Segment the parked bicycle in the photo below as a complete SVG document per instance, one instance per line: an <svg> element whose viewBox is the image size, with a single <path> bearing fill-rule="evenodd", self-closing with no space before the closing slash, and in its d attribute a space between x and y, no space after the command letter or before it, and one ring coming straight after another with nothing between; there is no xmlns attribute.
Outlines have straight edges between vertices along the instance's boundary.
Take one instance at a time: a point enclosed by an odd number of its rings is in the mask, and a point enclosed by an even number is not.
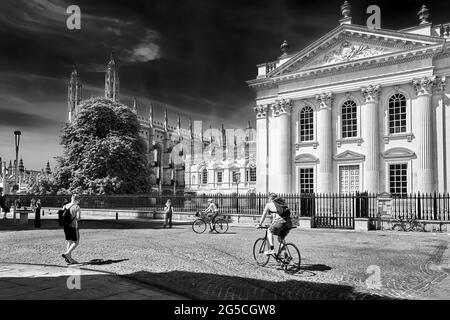
<svg viewBox="0 0 450 320"><path fill-rule="evenodd" d="M267 234L268 225L259 227L261 229L266 229L264 238L258 238L255 242L253 248L253 256L256 262L260 266L266 266L269 261L271 256L280 264L282 268L285 272L290 274L298 272L300 270L301 260L301 255L299 249L292 243L286 243L284 238L279 244L277 254L267 255L264 253L270 248L269 244Z"/></svg>
<svg viewBox="0 0 450 320"><path fill-rule="evenodd" d="M392 227L392 230L410 232L410 231L425 232L425 224L422 222L420 222L415 219L403 219L399 218L401 219L396 220Z"/></svg>
<svg viewBox="0 0 450 320"><path fill-rule="evenodd" d="M196 216L201 218L195 220L192 225L192 228L194 232L200 234L205 232L208 225L209 225L211 229L218 233L226 233L229 227L228 223L225 219L219 218L215 219L213 225L211 219L203 212L199 213L197 211Z"/></svg>

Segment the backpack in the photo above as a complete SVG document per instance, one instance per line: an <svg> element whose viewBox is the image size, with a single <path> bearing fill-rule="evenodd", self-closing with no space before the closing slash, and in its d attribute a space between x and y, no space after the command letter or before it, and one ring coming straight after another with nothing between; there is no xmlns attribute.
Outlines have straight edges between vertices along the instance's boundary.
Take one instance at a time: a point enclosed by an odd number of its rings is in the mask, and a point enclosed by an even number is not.
<svg viewBox="0 0 450 320"><path fill-rule="evenodd" d="M69 207L65 207L64 209L60 209L58 212L58 221L60 226L65 227L69 226L71 224L75 217L72 218L72 216L70 210L73 205Z"/></svg>
<svg viewBox="0 0 450 320"><path fill-rule="evenodd" d="M283 199L277 198L279 199L275 199L273 202L277 210L278 215L282 218L289 218L291 214L290 210L286 204L285 203Z"/></svg>

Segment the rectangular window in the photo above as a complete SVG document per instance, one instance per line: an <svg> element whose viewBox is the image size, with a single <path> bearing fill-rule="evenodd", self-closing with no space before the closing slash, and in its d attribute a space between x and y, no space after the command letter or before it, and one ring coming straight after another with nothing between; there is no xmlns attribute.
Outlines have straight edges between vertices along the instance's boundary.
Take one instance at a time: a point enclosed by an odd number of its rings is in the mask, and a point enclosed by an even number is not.
<svg viewBox="0 0 450 320"><path fill-rule="evenodd" d="M390 193L395 196L402 196L407 194L407 164L390 164L389 167L389 179Z"/></svg>
<svg viewBox="0 0 450 320"><path fill-rule="evenodd" d="M223 181L223 173L222 171L218 171L217 174L217 184L221 184Z"/></svg>
<svg viewBox="0 0 450 320"><path fill-rule="evenodd" d="M250 168L246 170L246 182L256 182L256 168Z"/></svg>
<svg viewBox="0 0 450 320"><path fill-rule="evenodd" d="M314 172L313 168L300 168L299 171L299 189L300 193L314 193Z"/></svg>

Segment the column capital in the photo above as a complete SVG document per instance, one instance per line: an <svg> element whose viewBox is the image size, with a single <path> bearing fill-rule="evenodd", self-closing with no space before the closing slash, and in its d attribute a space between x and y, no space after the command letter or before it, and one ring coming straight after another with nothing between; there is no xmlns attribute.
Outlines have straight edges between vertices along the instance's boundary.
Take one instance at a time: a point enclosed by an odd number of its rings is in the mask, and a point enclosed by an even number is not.
<svg viewBox="0 0 450 320"><path fill-rule="evenodd" d="M256 113L256 118L258 119L262 119L266 117L268 109L269 109L269 105L260 105L253 108Z"/></svg>
<svg viewBox="0 0 450 320"><path fill-rule="evenodd" d="M425 77L418 79L413 79L412 83L416 92L417 96L427 95L431 95L434 87L436 86L438 82L438 78L436 76L433 76L429 77Z"/></svg>
<svg viewBox="0 0 450 320"><path fill-rule="evenodd" d="M325 93L325 92L321 94L315 96L316 99L319 103L319 108L322 109L331 109L334 99L333 93Z"/></svg>
<svg viewBox="0 0 450 320"><path fill-rule="evenodd" d="M273 113L275 117L280 116L283 114L285 114L290 115L292 110L293 102L291 99L284 99L280 100L276 100L274 104L271 106L272 110Z"/></svg>
<svg viewBox="0 0 450 320"><path fill-rule="evenodd" d="M446 77L444 76L440 77L437 77L436 81L435 90L436 93L440 93L445 92L446 86Z"/></svg>
<svg viewBox="0 0 450 320"><path fill-rule="evenodd" d="M378 102L381 89L381 85L377 84L379 85L370 85L366 87L362 87L361 90L362 93L365 99L366 104L367 103L374 102Z"/></svg>

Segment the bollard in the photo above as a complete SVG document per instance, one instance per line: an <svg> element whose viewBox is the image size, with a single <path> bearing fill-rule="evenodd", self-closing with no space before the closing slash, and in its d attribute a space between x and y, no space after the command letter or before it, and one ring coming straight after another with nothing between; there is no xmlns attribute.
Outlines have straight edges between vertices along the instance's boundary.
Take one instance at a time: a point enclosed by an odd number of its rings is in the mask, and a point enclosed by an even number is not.
<svg viewBox="0 0 450 320"><path fill-rule="evenodd" d="M116 220L118 220L118 212L116 212Z"/></svg>

